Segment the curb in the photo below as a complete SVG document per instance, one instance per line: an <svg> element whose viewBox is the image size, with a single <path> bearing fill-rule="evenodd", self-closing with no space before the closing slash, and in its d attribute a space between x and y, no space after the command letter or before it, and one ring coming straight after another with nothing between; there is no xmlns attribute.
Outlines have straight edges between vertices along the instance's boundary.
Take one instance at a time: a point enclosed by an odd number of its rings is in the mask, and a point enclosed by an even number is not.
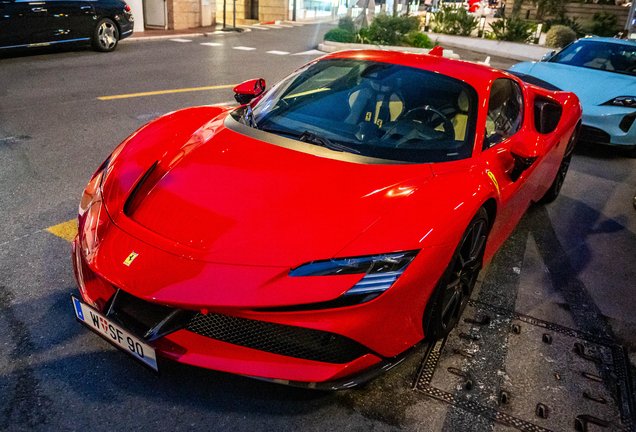
<svg viewBox="0 0 636 432"><path fill-rule="evenodd" d="M367 44L343 43L328 41L325 42L318 45L318 50L328 53L332 53L345 50L371 50L392 51L421 54L427 54L431 51L428 49L411 47L391 46L386 46ZM444 49L442 57L455 59L459 59L459 55L450 50Z"/></svg>
<svg viewBox="0 0 636 432"><path fill-rule="evenodd" d="M460 48L489 55L525 62L526 61L538 61L546 54L554 50L544 46L513 42L499 41L477 38L432 33L428 33L429 38L436 41L441 45L456 48Z"/></svg>
<svg viewBox="0 0 636 432"><path fill-rule="evenodd" d="M134 42L145 42L155 40L160 40L180 38L189 37L197 37L206 36L214 33L190 33L188 34L180 34L166 35L146 36L134 37L134 36L120 40L119 43Z"/></svg>

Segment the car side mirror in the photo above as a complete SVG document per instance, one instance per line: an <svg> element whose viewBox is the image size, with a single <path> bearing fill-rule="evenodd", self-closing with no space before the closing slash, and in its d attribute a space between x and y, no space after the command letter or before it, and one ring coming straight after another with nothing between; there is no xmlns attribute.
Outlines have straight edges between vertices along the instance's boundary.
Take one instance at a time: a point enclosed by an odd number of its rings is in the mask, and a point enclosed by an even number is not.
<svg viewBox="0 0 636 432"><path fill-rule="evenodd" d="M522 173L532 166L533 164L540 155L540 144L536 141L533 142L529 140L516 140L511 147L511 154L514 160L514 166L510 175L513 182L517 181Z"/></svg>
<svg viewBox="0 0 636 432"><path fill-rule="evenodd" d="M233 90L235 93L235 98L238 103L242 105L248 103L253 99L261 95L265 90L266 84L264 79L260 78L261 79L254 79L246 81L236 86Z"/></svg>
<svg viewBox="0 0 636 432"><path fill-rule="evenodd" d="M556 50L554 50L544 55L540 60L540 62L546 62L550 60L556 54Z"/></svg>

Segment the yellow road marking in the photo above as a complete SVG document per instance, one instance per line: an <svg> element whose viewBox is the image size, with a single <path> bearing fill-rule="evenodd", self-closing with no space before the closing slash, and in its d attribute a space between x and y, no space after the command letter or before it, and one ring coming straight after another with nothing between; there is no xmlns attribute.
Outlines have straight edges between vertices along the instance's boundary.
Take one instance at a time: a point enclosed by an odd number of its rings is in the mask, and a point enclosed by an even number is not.
<svg viewBox="0 0 636 432"><path fill-rule="evenodd" d="M72 220L55 225L45 229L49 232L70 242L74 239L78 232L77 227L77 219L72 219Z"/></svg>
<svg viewBox="0 0 636 432"><path fill-rule="evenodd" d="M139 97L175 93L186 92L199 91L221 89L234 87L238 84L233 84L231 85L224 85L192 88L178 89L157 91L138 93L119 95L108 96L98 97L99 100L109 100L127 98Z"/></svg>

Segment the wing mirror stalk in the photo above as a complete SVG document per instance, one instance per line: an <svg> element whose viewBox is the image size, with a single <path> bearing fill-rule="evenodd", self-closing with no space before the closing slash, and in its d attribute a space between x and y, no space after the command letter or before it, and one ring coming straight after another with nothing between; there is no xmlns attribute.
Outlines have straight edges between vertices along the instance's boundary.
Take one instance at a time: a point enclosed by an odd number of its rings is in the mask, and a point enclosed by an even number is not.
<svg viewBox="0 0 636 432"><path fill-rule="evenodd" d="M556 50L554 50L544 55L540 60L540 62L546 62L548 61L555 56L556 52Z"/></svg>
<svg viewBox="0 0 636 432"><path fill-rule="evenodd" d="M262 94L265 90L266 84L264 79L260 78L261 79L254 79L246 81L236 86L233 90L235 93L235 99L239 104L243 105L248 103L254 99Z"/></svg>

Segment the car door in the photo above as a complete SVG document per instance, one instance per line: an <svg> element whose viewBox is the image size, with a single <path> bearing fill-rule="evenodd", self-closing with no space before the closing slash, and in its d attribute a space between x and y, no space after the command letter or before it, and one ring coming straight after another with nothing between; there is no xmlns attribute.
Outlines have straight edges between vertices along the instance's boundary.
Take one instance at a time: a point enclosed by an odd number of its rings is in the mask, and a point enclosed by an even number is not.
<svg viewBox="0 0 636 432"><path fill-rule="evenodd" d="M496 250L512 231L530 204L538 186L535 180L537 167L541 165L542 160L537 159L534 164L517 178L514 172L514 159L510 150L518 140L528 139L527 131L531 126L524 127L525 103L522 87L514 80L507 78L498 78L493 82L489 96L486 126L483 148L480 158L480 164L484 172L495 187L498 193L497 216L491 231L489 246L490 250Z"/></svg>
<svg viewBox="0 0 636 432"><path fill-rule="evenodd" d="M46 42L47 40L46 35L48 27L46 1L8 0L0 0L0 47L11 47Z"/></svg>
<svg viewBox="0 0 636 432"><path fill-rule="evenodd" d="M91 37L96 24L94 7L92 1L78 0L46 0L49 15L53 25L52 40L56 42L86 40Z"/></svg>

